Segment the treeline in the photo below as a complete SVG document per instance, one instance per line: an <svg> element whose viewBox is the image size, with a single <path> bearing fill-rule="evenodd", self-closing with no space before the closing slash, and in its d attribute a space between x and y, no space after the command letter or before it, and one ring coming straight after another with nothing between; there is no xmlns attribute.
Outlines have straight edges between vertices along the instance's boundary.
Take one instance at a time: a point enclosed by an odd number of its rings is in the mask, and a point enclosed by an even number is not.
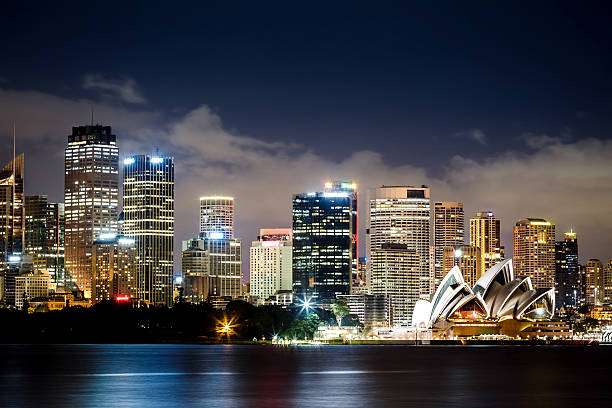
<svg viewBox="0 0 612 408"><path fill-rule="evenodd" d="M89 308L72 307L57 311L42 313L34 313L5 309L0 309L0 324L3 328L0 335L0 342L9 343L149 343L172 342L215 342L233 340L271 339L274 335L286 338L311 338L318 326L325 324L335 324L336 320L331 312L320 309L314 309L307 313L299 308L284 309L277 306L256 307L244 301L231 301L225 310L214 310L210 304L177 303L173 308L161 307L136 308L114 302L102 302ZM348 316L342 321L346 324L355 324L354 319Z"/></svg>

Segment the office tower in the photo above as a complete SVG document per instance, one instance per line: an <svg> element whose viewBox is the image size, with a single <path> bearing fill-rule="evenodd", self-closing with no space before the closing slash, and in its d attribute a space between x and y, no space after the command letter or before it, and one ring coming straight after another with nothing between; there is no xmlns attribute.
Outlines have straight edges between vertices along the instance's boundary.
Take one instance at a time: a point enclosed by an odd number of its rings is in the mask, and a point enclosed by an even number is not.
<svg viewBox="0 0 612 408"><path fill-rule="evenodd" d="M356 316L361 324L366 327L389 327L393 326L393 320L391 300L390 296L386 295L360 294L342 295L342 298L346 299L350 310L350 314Z"/></svg>
<svg viewBox="0 0 612 408"><path fill-rule="evenodd" d="M555 277L556 285L555 289L556 297L556 307L559 308L577 307L579 305L580 287L579 283L580 279L578 272L578 249L577 234L573 231L564 233L564 240L556 242L555 247Z"/></svg>
<svg viewBox="0 0 612 408"><path fill-rule="evenodd" d="M367 268L367 257L360 257L358 261L357 270L357 276L353 280L351 290L351 295L358 295L370 293L367 286L367 280L366 276Z"/></svg>
<svg viewBox="0 0 612 408"><path fill-rule="evenodd" d="M25 308L29 301L36 298L46 297L49 295L49 291L51 284L51 276L45 271L31 271L27 273L15 276L15 308L20 309Z"/></svg>
<svg viewBox="0 0 612 408"><path fill-rule="evenodd" d="M414 275L413 269L404 271L412 280L417 278L418 282L410 282L410 288L418 287L419 298L427 301L434 290L434 282L433 275L430 271L430 189L425 186L420 187L400 186L384 186L376 188L369 189L368 224L366 231L367 240L366 245L368 264L368 281L381 278L374 276L375 271L381 271L382 267L374 265L376 261L372 256L374 250L382 248L383 243L404 244L409 251L414 251L418 264L418 274ZM398 320L394 314L394 320Z"/></svg>
<svg viewBox="0 0 612 408"><path fill-rule="evenodd" d="M99 302L105 300L113 300L120 296L138 297L137 288L136 273L137 259L137 250L134 239L112 233L107 233L94 242L92 249L92 302Z"/></svg>
<svg viewBox="0 0 612 408"><path fill-rule="evenodd" d="M445 275L443 271L443 262L444 248L449 247L454 248L465 244L465 226L463 202L434 202L434 236L435 258L434 271L435 287L437 287Z"/></svg>
<svg viewBox="0 0 612 408"><path fill-rule="evenodd" d="M7 259L6 266L3 272L3 280L2 284L3 288L2 295L2 300L6 305L15 306L17 301L16 286L18 277L24 275L31 273L33 269L32 257L28 256L12 254Z"/></svg>
<svg viewBox="0 0 612 408"><path fill-rule="evenodd" d="M68 136L68 144L65 150L65 188L64 192L65 210L65 264L66 272L80 290L84 291L85 297L90 297L92 269L91 254L93 242L103 233L117 233L118 199L118 149L115 135L111 133L111 127L98 125L72 127L72 134Z"/></svg>
<svg viewBox="0 0 612 408"><path fill-rule="evenodd" d="M258 303L261 303L279 291L284 290L292 290L292 234L291 229L261 229L259 236L257 241L253 241L250 250L250 295L258 297Z"/></svg>
<svg viewBox="0 0 612 408"><path fill-rule="evenodd" d="M200 198L200 233L204 233L212 238L217 239L221 238L226 239L230 239L234 238L234 198L221 196L204 196Z"/></svg>
<svg viewBox="0 0 612 408"><path fill-rule="evenodd" d="M23 254L24 230L25 221L24 202L24 155L22 154L13 159L0 170L0 269L6 267L10 256L15 256Z"/></svg>
<svg viewBox="0 0 612 408"><path fill-rule="evenodd" d="M489 269L504 258L504 248L501 244L500 237L500 220L496 218L492 211L477 212L475 218L470 219L470 246L474 246L480 248L484 271Z"/></svg>
<svg viewBox="0 0 612 408"><path fill-rule="evenodd" d="M415 303L422 298L423 293L422 276L422 263L416 250L408 249L408 244L396 243L383 243L378 247L373 249L371 253L371 273L370 290L372 295L386 295L390 297L392 309L393 323L400 325L410 325Z"/></svg>
<svg viewBox="0 0 612 408"><path fill-rule="evenodd" d="M524 218L518 220L514 227L513 242L513 249L514 255L513 260L514 270L517 276L529 276L535 288L548 288L555 287L555 224L544 219L532 218Z"/></svg>
<svg viewBox="0 0 612 408"><path fill-rule="evenodd" d="M25 247L24 252L33 257L34 271L47 271L50 277L51 283L65 287L67 282L64 266L64 231L65 215L63 203L49 203L46 195L25 196Z"/></svg>
<svg viewBox="0 0 612 408"><path fill-rule="evenodd" d="M605 296L604 275L604 268L602 262L597 259L589 259L585 266L585 280L586 286L585 301L590 304L597 305L601 305Z"/></svg>
<svg viewBox="0 0 612 408"><path fill-rule="evenodd" d="M334 302L337 296L350 294L352 281L356 273L358 257L357 252L357 207L358 195L355 184L350 182L327 182L323 192L314 192L294 195L292 203L293 225L293 284L294 296L299 299L312 297L317 303L325 305Z"/></svg>
<svg viewBox="0 0 612 408"><path fill-rule="evenodd" d="M222 297L237 298L241 296L241 240L235 239L213 238L219 236L214 232L202 233L197 237L182 242L183 267L183 281L185 289L185 296L193 301L205 301L210 297Z"/></svg>
<svg viewBox="0 0 612 408"><path fill-rule="evenodd" d="M603 280L604 286L604 296L603 300L604 304L608 304L612 303L612 259L606 265L604 269L604 276Z"/></svg>
<svg viewBox="0 0 612 408"><path fill-rule="evenodd" d="M443 272L445 277L454 266L458 266L462 273L465 282L471 287L473 287L484 272L483 258L481 254L480 248L466 245L450 247L444 247L443 262Z"/></svg>
<svg viewBox="0 0 612 408"><path fill-rule="evenodd" d="M137 257L136 268L136 297L153 304L171 305L173 300L173 253L174 231L174 157L147 154L129 156L124 159L123 176L123 207L122 234L135 240Z"/></svg>

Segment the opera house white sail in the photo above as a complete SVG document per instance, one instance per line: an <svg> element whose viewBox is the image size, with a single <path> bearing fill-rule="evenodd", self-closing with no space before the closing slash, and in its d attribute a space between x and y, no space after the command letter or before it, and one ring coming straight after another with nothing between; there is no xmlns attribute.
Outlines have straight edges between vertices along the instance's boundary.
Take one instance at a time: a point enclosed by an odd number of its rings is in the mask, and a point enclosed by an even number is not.
<svg viewBox="0 0 612 408"><path fill-rule="evenodd" d="M539 288L534 288L529 277L515 277L511 258L498 263L484 273L471 289L465 282L458 266L453 267L441 282L431 301L419 300L415 305L412 320L412 326L424 328L433 328L438 322L461 320L478 320L501 321L509 319L522 320L547 320L553 317L555 304L554 295L554 288L545 289Z"/></svg>

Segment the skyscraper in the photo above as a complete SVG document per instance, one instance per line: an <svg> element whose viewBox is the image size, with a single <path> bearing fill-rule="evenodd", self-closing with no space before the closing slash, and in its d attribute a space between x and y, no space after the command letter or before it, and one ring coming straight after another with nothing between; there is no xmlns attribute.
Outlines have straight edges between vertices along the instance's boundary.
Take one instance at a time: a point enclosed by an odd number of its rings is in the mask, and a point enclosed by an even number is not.
<svg viewBox="0 0 612 408"><path fill-rule="evenodd" d="M501 244L500 237L500 220L496 218L492 211L482 211L477 213L475 218L470 219L470 246L479 247L481 254L484 271L489 269L494 265L502 260L504 256L504 248Z"/></svg>
<svg viewBox="0 0 612 408"><path fill-rule="evenodd" d="M200 198L200 233L204 233L209 236L215 239L223 238L224 239L230 239L234 238L234 198L221 196L204 196Z"/></svg>
<svg viewBox="0 0 612 408"><path fill-rule="evenodd" d="M535 288L550 288L555 286L555 224L544 219L532 218L524 218L518 220L514 228L513 241L513 249L514 255L513 260L515 275L520 275L529 276Z"/></svg>
<svg viewBox="0 0 612 408"><path fill-rule="evenodd" d="M334 301L338 295L349 295L353 278L357 273L357 230L357 203L358 195L355 184L350 182L327 182L323 192L315 192L293 195L293 285L294 295L300 298L313 297L320 303L326 304Z"/></svg>
<svg viewBox="0 0 612 408"><path fill-rule="evenodd" d="M48 271L51 283L63 286L67 284L64 263L64 231L65 215L63 203L49 203L46 195L25 196L25 253L33 257L33 266L35 271Z"/></svg>
<svg viewBox="0 0 612 408"><path fill-rule="evenodd" d="M271 296L281 290L292 291L292 236L291 229L261 229L260 234L257 241L253 241L250 250L250 296L257 296L259 302L263 302Z"/></svg>
<svg viewBox="0 0 612 408"><path fill-rule="evenodd" d="M434 270L435 286L437 287L445 275L443 268L443 263L444 247L450 247L452 248L464 245L465 241L465 226L463 202L434 202L434 231L435 263Z"/></svg>
<svg viewBox="0 0 612 408"><path fill-rule="evenodd" d="M556 306L559 308L578 307L580 298L580 278L578 272L578 249L577 234L573 231L564 233L564 240L556 242L555 247L555 277L556 285L555 289L556 295Z"/></svg>
<svg viewBox="0 0 612 408"><path fill-rule="evenodd" d="M114 300L118 296L126 296L133 297L137 296L137 289L135 276L136 270L136 254L135 239L108 233L106 236L102 235L99 239L95 241L92 247L92 302L99 302L105 300Z"/></svg>
<svg viewBox="0 0 612 408"><path fill-rule="evenodd" d="M418 298L429 300L430 295L434 290L434 280L430 273L430 189L425 186L420 187L400 186L383 186L369 190L368 225L366 232L367 241L366 246L368 262L368 282L381 279L375 274L382 269L376 265L373 256L374 251L382 248L383 244L404 244L407 251L413 251L418 263L418 271L415 275L411 270L404 270L405 274L409 275L411 280L415 279L419 282L410 282L410 287L414 288L418 287Z"/></svg>
<svg viewBox="0 0 612 408"><path fill-rule="evenodd" d="M602 262L598 259L589 259L585 265L586 273L586 285L585 302L595 305L601 305L605 296L604 273L604 268Z"/></svg>
<svg viewBox="0 0 612 408"><path fill-rule="evenodd" d="M24 155L22 154L12 160L0 170L0 269L6 268L9 256L23 254L24 233L25 229L24 194Z"/></svg>
<svg viewBox="0 0 612 408"><path fill-rule="evenodd" d="M445 276L454 266L458 266L463 276L464 280L470 287L474 287L477 281L482 275L484 273L483 258L479 247L465 245L450 247L444 247L443 264L443 272Z"/></svg>
<svg viewBox="0 0 612 408"><path fill-rule="evenodd" d="M72 127L72 134L68 136L68 144L65 150L65 188L64 192L65 210L65 265L67 273L80 290L84 291L85 297L90 297L92 270L91 256L93 243L103 233L117 233L118 201L118 149L115 135L111 133L111 127L98 125Z"/></svg>
<svg viewBox="0 0 612 408"><path fill-rule="evenodd" d="M135 240L137 257L136 266L136 279L137 297L154 304L172 305L173 291L173 254L174 232L174 158L169 156L155 155L135 155L124 158L123 179L123 215L122 234Z"/></svg>
<svg viewBox="0 0 612 408"><path fill-rule="evenodd" d="M612 259L605 265L604 272L604 277L603 281L604 285L604 296L603 300L606 305L612 303Z"/></svg>

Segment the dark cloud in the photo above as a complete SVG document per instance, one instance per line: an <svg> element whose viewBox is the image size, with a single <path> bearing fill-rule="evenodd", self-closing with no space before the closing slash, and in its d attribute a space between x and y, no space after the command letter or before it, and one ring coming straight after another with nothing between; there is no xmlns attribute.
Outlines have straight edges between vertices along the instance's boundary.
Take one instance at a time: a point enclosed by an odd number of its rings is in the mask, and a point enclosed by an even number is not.
<svg viewBox="0 0 612 408"><path fill-rule="evenodd" d="M132 104L143 104L147 103L147 99L138 91L136 82L133 78L127 77L123 77L116 79L108 78L101 75L93 74L87 74L83 80L82 87L87 90L91 90L95 91L105 98L120 100L121 101Z"/></svg>

